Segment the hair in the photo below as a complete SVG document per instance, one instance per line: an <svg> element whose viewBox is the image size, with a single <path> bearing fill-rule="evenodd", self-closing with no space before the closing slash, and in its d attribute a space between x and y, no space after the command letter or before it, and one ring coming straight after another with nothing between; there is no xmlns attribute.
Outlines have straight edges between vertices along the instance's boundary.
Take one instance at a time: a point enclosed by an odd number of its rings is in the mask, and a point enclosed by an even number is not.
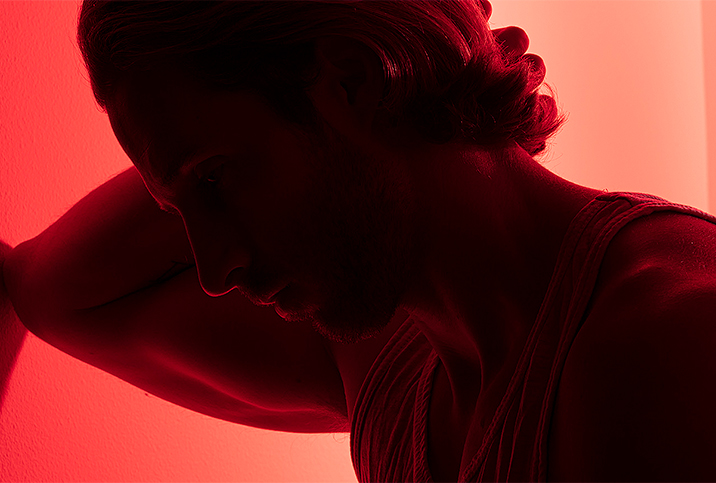
<svg viewBox="0 0 716 483"><path fill-rule="evenodd" d="M545 150L547 140L565 122L552 96L540 92L544 79L544 69L536 68L527 56L517 57L504 52L491 32L480 0L377 1L369 0L287 1L108 1L84 0L79 14L77 38L97 103L105 113L115 94L116 84L130 72L175 66L210 89L227 90L252 89L260 93L283 117L300 124L312 124L317 114L306 91L317 81L314 39L325 36L343 36L359 41L375 52L382 63L385 83L382 105L392 122L407 121L425 139L436 144L455 140L489 146L515 142L533 156Z"/></svg>

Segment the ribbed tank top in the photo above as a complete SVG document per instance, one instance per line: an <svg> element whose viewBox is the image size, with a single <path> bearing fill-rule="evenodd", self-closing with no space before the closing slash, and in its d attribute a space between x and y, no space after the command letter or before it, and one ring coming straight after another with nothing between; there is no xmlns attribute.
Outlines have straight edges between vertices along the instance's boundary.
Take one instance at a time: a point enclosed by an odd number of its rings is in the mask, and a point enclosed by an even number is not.
<svg viewBox="0 0 716 483"><path fill-rule="evenodd" d="M481 446L469 464L461 469L458 481L546 481L548 436L558 385L566 357L585 317L585 310L592 295L604 254L611 240L629 222L655 212L670 211L698 217L716 224L716 218L692 207L677 204L646 194L616 192L599 195L584 207L572 221L563 240L548 290L507 389L485 433ZM408 318L387 343L368 373L359 393L351 426L351 455L358 479L362 482L433 482L427 463L427 439L428 413L433 377L440 359L412 319Z"/></svg>

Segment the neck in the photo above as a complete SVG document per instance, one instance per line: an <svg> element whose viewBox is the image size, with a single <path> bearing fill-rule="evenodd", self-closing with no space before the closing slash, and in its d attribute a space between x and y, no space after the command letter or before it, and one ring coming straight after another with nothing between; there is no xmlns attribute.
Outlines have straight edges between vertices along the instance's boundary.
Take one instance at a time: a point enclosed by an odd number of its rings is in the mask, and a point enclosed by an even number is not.
<svg viewBox="0 0 716 483"><path fill-rule="evenodd" d="M562 240L571 221L581 208L600 192L573 184L549 172L518 147L496 151L483 151L469 146L436 147L434 152L424 151L414 165L414 179L421 205L421 243L423 264L404 300L404 307L414 318L438 354L449 378L456 404L474 408L475 400L511 373L537 315L551 278Z"/></svg>

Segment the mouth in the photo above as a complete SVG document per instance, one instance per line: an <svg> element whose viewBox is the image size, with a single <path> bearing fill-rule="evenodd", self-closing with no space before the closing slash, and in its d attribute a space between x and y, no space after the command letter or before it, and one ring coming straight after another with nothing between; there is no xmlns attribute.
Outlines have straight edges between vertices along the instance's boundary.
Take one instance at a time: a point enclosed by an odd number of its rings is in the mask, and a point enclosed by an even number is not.
<svg viewBox="0 0 716 483"><path fill-rule="evenodd" d="M279 305L274 305L274 309L277 315L280 317L285 320L287 319L289 315L288 312L284 311Z"/></svg>
<svg viewBox="0 0 716 483"><path fill-rule="evenodd" d="M298 287L287 285L272 297L273 308L277 315L288 322L305 322L313 320L319 308L318 304L309 302L305 297L305 293Z"/></svg>
<svg viewBox="0 0 716 483"><path fill-rule="evenodd" d="M251 274L245 270L235 270L231 275L231 284L251 302L255 305L260 306L266 306L273 305L278 294L289 285L286 281L275 273L267 272L259 272Z"/></svg>
<svg viewBox="0 0 716 483"><path fill-rule="evenodd" d="M272 305L276 303L276 299L280 292L281 292L287 287L283 285L280 289L272 291L267 295L254 297L255 303L258 305L265 306Z"/></svg>

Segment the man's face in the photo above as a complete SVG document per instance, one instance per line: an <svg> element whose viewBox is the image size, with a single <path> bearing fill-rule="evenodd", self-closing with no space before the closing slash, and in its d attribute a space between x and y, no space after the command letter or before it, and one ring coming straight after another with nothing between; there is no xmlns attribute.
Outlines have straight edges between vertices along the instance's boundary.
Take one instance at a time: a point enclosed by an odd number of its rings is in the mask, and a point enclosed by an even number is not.
<svg viewBox="0 0 716 483"><path fill-rule="evenodd" d="M258 96L249 92L211 93L172 71L136 76L123 85L108 111L115 135L140 172L151 194L160 204L182 216L196 260L200 281L207 294L218 296L236 287L256 304L273 303L278 314L287 320L311 322L321 334L334 341L351 342L372 336L387 324L401 301L414 260L414 210L407 176L394 163L377 158L324 123L314 129L300 129L281 118ZM183 159L190 153L172 180L165 176L171 164Z"/></svg>

